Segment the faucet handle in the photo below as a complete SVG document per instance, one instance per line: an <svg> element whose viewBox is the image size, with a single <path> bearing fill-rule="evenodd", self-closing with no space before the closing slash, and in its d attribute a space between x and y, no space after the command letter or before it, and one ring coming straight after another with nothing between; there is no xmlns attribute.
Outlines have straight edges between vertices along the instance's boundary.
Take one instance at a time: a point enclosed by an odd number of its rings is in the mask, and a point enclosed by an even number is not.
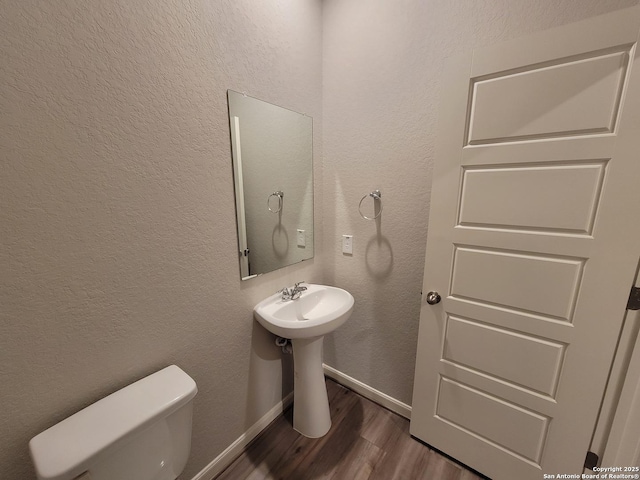
<svg viewBox="0 0 640 480"><path fill-rule="evenodd" d="M284 288L278 291L277 293L281 294L281 299L284 301L291 300L293 295L293 289L290 290L289 288L285 287Z"/></svg>
<svg viewBox="0 0 640 480"><path fill-rule="evenodd" d="M294 284L294 288L298 288L299 286L300 285L304 283L308 283L305 281L302 281L298 282ZM305 289L305 291L307 287L300 287L301 289Z"/></svg>

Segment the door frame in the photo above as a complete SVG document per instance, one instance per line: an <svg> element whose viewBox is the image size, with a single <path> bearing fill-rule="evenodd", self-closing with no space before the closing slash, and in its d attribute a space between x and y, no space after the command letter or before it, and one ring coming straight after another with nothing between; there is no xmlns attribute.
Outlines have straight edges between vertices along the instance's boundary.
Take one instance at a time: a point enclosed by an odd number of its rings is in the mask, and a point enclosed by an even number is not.
<svg viewBox="0 0 640 480"><path fill-rule="evenodd" d="M596 428L592 442L591 451L599 455L603 466L640 465L640 437L636 434L640 428L640 311L627 311L626 317L618 348L612 367L612 374L603 399L603 407ZM635 284L640 289L640 274L637 274Z"/></svg>

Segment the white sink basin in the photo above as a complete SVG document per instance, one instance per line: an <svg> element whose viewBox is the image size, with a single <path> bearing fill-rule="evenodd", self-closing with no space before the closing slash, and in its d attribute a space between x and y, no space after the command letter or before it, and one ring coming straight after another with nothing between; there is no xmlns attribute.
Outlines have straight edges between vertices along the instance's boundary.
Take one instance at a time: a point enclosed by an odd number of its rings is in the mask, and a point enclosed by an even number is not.
<svg viewBox="0 0 640 480"><path fill-rule="evenodd" d="M349 317L353 309L354 299L350 293L337 287L313 284L307 284L299 299L282 301L280 293L274 295L257 304L254 310L254 316L261 325L271 332L281 337L290 339L307 338L322 336L334 330L343 324Z"/></svg>
<svg viewBox="0 0 640 480"><path fill-rule="evenodd" d="M294 359L294 401L293 428L309 438L317 438L326 434L331 426L330 414L322 361L323 336L344 324L351 314L354 304L354 298L348 291L335 287L312 284L306 284L307 289L297 300L282 300L280 292L255 305L254 314L257 321L270 332L284 338L291 339Z"/></svg>

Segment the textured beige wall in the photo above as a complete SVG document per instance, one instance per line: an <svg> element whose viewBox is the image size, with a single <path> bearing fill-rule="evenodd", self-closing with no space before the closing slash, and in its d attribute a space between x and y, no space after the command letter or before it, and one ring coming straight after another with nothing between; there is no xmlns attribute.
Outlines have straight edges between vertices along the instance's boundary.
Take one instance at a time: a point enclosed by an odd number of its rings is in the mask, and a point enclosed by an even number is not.
<svg viewBox="0 0 640 480"><path fill-rule="evenodd" d="M410 403L411 399L428 219L430 190L441 73L445 58L480 44L489 44L636 4L636 0L324 0L323 73L324 208L327 281L350 290L357 302L351 320L325 342L325 361L339 370L403 402ZM382 191L384 208L379 225L361 219L357 209L360 198L378 187ZM340 239L342 234L353 234L354 254L347 257L341 253Z"/></svg>
<svg viewBox="0 0 640 480"><path fill-rule="evenodd" d="M253 304L296 280L322 281L319 242L314 260L246 282L240 282L226 93L228 87L315 117L315 157L321 160L321 5L319 0L280 0L276 3L247 0L61 1L4 0L0 16L0 243L0 478L7 480L34 479L26 444L33 435L101 397L173 362L194 377L200 389L195 404L192 455L182 478L191 478L248 428L290 388L290 372L283 388L280 354L269 335L252 321ZM317 189L316 233L322 235L322 191ZM322 183L321 164L316 162L315 180Z"/></svg>

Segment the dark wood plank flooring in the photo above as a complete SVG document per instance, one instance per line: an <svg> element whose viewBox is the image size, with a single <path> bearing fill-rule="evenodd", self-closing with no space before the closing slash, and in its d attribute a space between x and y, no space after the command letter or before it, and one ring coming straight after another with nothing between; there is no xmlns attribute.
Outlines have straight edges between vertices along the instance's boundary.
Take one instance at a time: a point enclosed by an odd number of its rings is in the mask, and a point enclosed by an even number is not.
<svg viewBox="0 0 640 480"><path fill-rule="evenodd" d="M247 479L290 480L334 479L339 480L480 480L484 479L412 438L409 433L409 421L348 389L328 379L327 384L332 421L332 426L327 435L318 439L309 439L296 432L292 426L292 409L288 410L259 435L235 461L215 479L219 480L243 480Z"/></svg>

